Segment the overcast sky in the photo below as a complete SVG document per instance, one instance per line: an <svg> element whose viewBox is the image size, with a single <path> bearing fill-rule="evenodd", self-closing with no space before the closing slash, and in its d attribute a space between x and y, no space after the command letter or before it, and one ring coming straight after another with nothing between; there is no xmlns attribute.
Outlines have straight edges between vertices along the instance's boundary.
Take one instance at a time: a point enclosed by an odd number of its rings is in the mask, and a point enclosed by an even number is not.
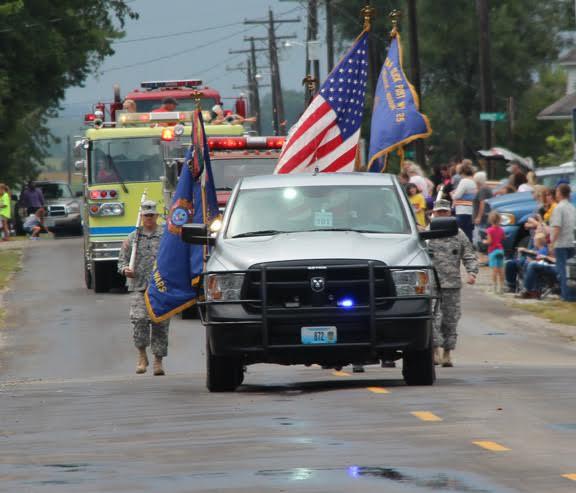
<svg viewBox="0 0 576 493"><path fill-rule="evenodd" d="M240 93L232 85L245 85L245 74L239 71L229 72L225 68L245 61L245 55L229 55L228 50L247 48L249 44L243 41L245 36L267 36L265 25L243 25L244 19L267 19L269 6L280 19L301 17L301 23L285 24L279 27L278 34L296 34L298 38L293 46L281 49L281 70L283 88L301 90L301 81L304 75L305 48L297 44L305 40L306 2L282 0L173 0L169 2L161 0L133 0L128 4L140 14L140 18L127 24L125 37L114 44L115 54L105 60L98 74L90 77L83 88L72 88L68 90L64 106L66 114L81 115L90 109L90 105L99 100L111 100L113 83L120 83L122 95L139 86L141 81L199 77L206 84L218 89L223 97L231 97ZM320 15L322 50L321 70L322 78L326 75L326 48L324 40L324 12L321 6ZM267 63L266 52L258 54L260 62L264 67Z"/></svg>

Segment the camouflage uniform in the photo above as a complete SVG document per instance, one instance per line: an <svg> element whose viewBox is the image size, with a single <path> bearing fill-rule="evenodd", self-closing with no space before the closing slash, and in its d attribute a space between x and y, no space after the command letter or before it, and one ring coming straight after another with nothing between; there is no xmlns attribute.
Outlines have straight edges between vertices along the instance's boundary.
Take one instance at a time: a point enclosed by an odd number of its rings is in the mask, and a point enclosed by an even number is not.
<svg viewBox="0 0 576 493"><path fill-rule="evenodd" d="M441 347L446 350L453 350L456 344L457 336L457 327L461 314L461 262L463 263L467 272L476 275L478 271L478 264L476 255L470 242L462 230L458 230L458 234L448 238L428 240L428 249L435 268L437 270L441 288L441 302L433 323L434 331L434 347Z"/></svg>
<svg viewBox="0 0 576 493"><path fill-rule="evenodd" d="M169 320L159 323L155 323L151 321L146 310L144 294L150 277L159 246L163 230L162 226L157 226L156 230L152 232L140 231L139 235L135 265L135 278L127 278L129 291L133 291L130 306L130 320L133 330L133 337L136 348L143 349L151 345L152 353L158 357L167 357ZM123 244L118 261L118 271L122 274L124 269L128 267L134 239L136 233L134 230Z"/></svg>

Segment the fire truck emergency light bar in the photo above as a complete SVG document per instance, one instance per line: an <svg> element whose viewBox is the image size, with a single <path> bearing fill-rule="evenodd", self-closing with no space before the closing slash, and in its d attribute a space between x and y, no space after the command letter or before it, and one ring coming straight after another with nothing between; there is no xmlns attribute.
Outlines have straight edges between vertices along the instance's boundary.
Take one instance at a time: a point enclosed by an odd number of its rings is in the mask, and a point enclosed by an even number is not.
<svg viewBox="0 0 576 493"><path fill-rule="evenodd" d="M285 141L285 137L208 137L208 143L210 150L232 150L255 149L281 149L283 146Z"/></svg>
<svg viewBox="0 0 576 493"><path fill-rule="evenodd" d="M118 120L120 124L142 124L162 122L188 122L192 121L193 113L192 111L185 111L181 112L176 111L172 112L162 112L140 113L130 113L122 112L119 116Z"/></svg>
<svg viewBox="0 0 576 493"><path fill-rule="evenodd" d="M202 85L202 80L196 79L192 79L190 80L179 80L157 81L146 81L141 83L141 87L146 89L171 88L181 87L192 88Z"/></svg>

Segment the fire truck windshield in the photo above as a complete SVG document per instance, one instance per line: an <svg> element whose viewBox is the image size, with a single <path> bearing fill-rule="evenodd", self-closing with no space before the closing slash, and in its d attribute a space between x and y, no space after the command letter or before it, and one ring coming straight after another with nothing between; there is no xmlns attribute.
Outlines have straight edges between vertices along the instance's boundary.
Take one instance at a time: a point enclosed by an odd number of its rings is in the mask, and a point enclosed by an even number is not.
<svg viewBox="0 0 576 493"><path fill-rule="evenodd" d="M216 189L221 190L228 190L232 189L238 180L243 177L261 175L272 175L279 156L275 156L255 157L248 156L241 158L227 158L221 159L217 156L212 157L212 167Z"/></svg>
<svg viewBox="0 0 576 493"><path fill-rule="evenodd" d="M150 112L161 107L162 103L163 97L159 96L158 99L135 99L137 110L137 112ZM195 100L191 98L182 99L178 98L177 111L192 111L196 109ZM204 110L210 111L217 102L214 98L201 98L201 108Z"/></svg>
<svg viewBox="0 0 576 493"><path fill-rule="evenodd" d="M98 140L94 141L90 164L90 184L159 181L163 173L162 159L160 153L160 139L156 137L141 138Z"/></svg>

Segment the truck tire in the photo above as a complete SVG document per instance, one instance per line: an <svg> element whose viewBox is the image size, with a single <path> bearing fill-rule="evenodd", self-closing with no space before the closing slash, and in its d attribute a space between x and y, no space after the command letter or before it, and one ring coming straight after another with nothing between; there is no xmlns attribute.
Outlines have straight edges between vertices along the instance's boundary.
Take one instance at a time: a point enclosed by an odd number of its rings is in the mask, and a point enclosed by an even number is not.
<svg viewBox="0 0 576 493"><path fill-rule="evenodd" d="M433 385L436 379L433 355L433 346L431 340L427 348L423 350L404 351L403 356L403 368L402 372L406 385L413 386L424 386Z"/></svg>
<svg viewBox="0 0 576 493"><path fill-rule="evenodd" d="M85 260L84 265L84 276L85 284L87 289L92 289L92 274L87 262Z"/></svg>
<svg viewBox="0 0 576 493"><path fill-rule="evenodd" d="M109 291L110 287L110 275L107 265L93 261L92 266L91 275L93 288L95 293L104 293Z"/></svg>
<svg viewBox="0 0 576 493"><path fill-rule="evenodd" d="M213 355L208 341L207 340L206 351L206 383L207 389L211 392L233 392L243 381L244 368L242 363L238 358L218 356Z"/></svg>

